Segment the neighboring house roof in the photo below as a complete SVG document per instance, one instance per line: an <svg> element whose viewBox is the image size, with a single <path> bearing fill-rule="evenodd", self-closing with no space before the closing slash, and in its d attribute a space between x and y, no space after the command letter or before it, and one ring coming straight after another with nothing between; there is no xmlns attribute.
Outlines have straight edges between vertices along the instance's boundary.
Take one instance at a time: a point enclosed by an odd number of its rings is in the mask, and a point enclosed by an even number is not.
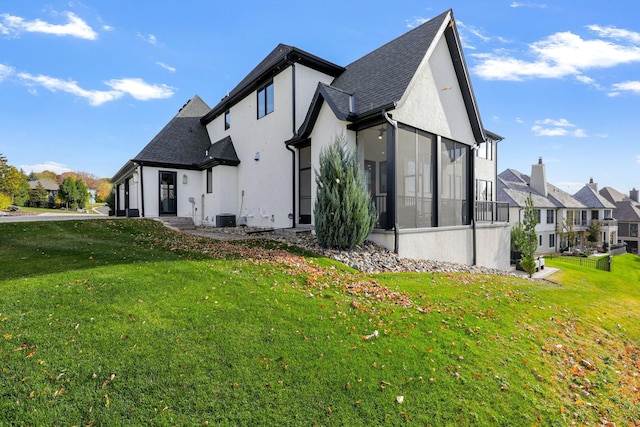
<svg viewBox="0 0 640 427"><path fill-rule="evenodd" d="M498 185L497 200L500 202L507 202L511 206L524 207L527 197L531 194L534 207L539 208L554 208L583 209L587 207L568 193L551 184L547 183L547 191L548 193L546 197L530 187L530 177L514 169L507 169L498 175Z"/></svg>
<svg viewBox="0 0 640 427"><path fill-rule="evenodd" d="M609 201L615 204L617 206L613 211L613 217L620 222L640 222L640 203L611 187L605 187L598 192Z"/></svg>
<svg viewBox="0 0 640 427"><path fill-rule="evenodd" d="M585 185L585 186L573 195L573 197L583 203L586 207L591 208L598 208L613 209L617 206L598 193L596 189L589 185Z"/></svg>
<svg viewBox="0 0 640 427"><path fill-rule="evenodd" d="M48 191L57 191L59 190L59 186L57 183L47 179L38 179L40 180L30 181L28 183L31 189L36 189L39 182L45 190Z"/></svg>
<svg viewBox="0 0 640 427"><path fill-rule="evenodd" d="M136 164L154 166L174 167L185 169L199 169L206 151L211 145L206 128L200 121L201 117L211 109L198 95L194 95L167 124L135 157L130 160L114 175L113 180L115 181L128 172Z"/></svg>
<svg viewBox="0 0 640 427"><path fill-rule="evenodd" d="M458 34L453 21L453 11L448 10L346 66L346 70L333 80L332 85L319 84L304 122L294 137L286 143L295 144L303 141L309 136L318 116L322 101L326 101L338 119L356 122L379 114L384 110L393 110L405 93L411 81L445 23L450 20L450 24L444 32L476 141L481 142L485 140L485 136L462 53ZM498 135L492 134L493 139L504 139Z"/></svg>
<svg viewBox="0 0 640 427"><path fill-rule="evenodd" d="M296 47L283 44L280 44L269 54L226 96L214 107L201 118L202 123L206 125L260 86L266 83L276 75L292 63L297 62L322 72L331 76L336 76L343 72L344 68L309 53Z"/></svg>

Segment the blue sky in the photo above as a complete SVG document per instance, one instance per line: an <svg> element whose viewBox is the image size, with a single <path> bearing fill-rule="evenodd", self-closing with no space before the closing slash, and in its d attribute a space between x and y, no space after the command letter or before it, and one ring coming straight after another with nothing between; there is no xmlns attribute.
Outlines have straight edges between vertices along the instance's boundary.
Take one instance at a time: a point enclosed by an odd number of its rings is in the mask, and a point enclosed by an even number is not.
<svg viewBox="0 0 640 427"><path fill-rule="evenodd" d="M11 164L25 170L86 171L101 177L110 177L129 159L138 153L193 95L198 94L212 107L279 43L292 45L343 66L451 7L463 41L465 57L485 128L506 137L499 145L498 172L510 167L529 174L531 165L543 157L549 182L573 193L590 179L625 193L640 186L640 6L636 0L492 1L397 0L393 2L326 0L322 2L278 1L213 2L209 0L159 1L154 2L119 0L82 2L21 0L0 4L0 151Z"/></svg>

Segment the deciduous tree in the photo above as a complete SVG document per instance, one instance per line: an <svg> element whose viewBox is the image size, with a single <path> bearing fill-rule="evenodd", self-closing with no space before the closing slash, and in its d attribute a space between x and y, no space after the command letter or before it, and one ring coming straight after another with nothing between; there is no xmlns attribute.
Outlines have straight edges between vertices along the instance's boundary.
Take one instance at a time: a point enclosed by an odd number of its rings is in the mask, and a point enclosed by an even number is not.
<svg viewBox="0 0 640 427"><path fill-rule="evenodd" d="M517 245L522 255L520 264L524 271L528 273L529 277L532 277L536 267L535 262L535 253L537 249L538 241L535 227L537 224L537 215L533 205L531 192L525 202L524 214L522 222L522 233L518 236Z"/></svg>

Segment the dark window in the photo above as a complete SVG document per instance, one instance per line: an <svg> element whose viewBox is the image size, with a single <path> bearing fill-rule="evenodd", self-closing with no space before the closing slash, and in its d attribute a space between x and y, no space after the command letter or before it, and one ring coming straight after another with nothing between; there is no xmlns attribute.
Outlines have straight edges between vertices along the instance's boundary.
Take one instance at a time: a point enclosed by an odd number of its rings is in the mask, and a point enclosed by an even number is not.
<svg viewBox="0 0 640 427"><path fill-rule="evenodd" d="M313 173L311 155L311 145L299 148L299 216L298 220L299 224L311 224L312 210L311 202L312 200L312 177Z"/></svg>
<svg viewBox="0 0 640 427"><path fill-rule="evenodd" d="M538 246L542 246L543 244L543 239L542 235L539 235L539 242Z"/></svg>
<svg viewBox="0 0 640 427"><path fill-rule="evenodd" d="M213 182L212 175L212 168L208 168L206 174L206 189L207 193L212 193L212 186Z"/></svg>
<svg viewBox="0 0 640 427"><path fill-rule="evenodd" d="M540 224L541 222L541 210L539 209L536 210L537 220L537 224Z"/></svg>
<svg viewBox="0 0 640 427"><path fill-rule="evenodd" d="M549 237L549 247L551 248L555 247L555 234L550 234Z"/></svg>
<svg viewBox="0 0 640 427"><path fill-rule="evenodd" d="M229 129L230 127L230 112L231 111L227 110L224 115L224 122L225 120L224 126L225 130Z"/></svg>
<svg viewBox="0 0 640 427"><path fill-rule="evenodd" d="M630 232L629 236L632 237L638 237L638 224L630 224Z"/></svg>
<svg viewBox="0 0 640 427"><path fill-rule="evenodd" d="M552 210L547 210L547 224L553 224L554 222L554 211Z"/></svg>
<svg viewBox="0 0 640 427"><path fill-rule="evenodd" d="M591 213L591 218L592 220L596 220L599 219L599 211L597 210L592 210Z"/></svg>
<svg viewBox="0 0 640 427"><path fill-rule="evenodd" d="M273 81L266 86L261 89L257 91L257 102L258 106L257 111L257 115L258 119L263 117L268 114L274 111L274 92Z"/></svg>

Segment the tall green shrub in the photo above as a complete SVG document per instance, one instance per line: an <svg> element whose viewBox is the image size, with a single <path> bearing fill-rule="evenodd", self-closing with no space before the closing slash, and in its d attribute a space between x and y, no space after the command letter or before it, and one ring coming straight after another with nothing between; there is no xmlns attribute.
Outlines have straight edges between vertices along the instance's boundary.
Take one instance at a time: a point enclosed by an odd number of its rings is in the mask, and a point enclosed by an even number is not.
<svg viewBox="0 0 640 427"><path fill-rule="evenodd" d="M360 169L356 153L346 147L346 140L344 135L336 137L332 143L320 152L320 170L316 172L316 181L317 187L316 202L314 207L315 227L318 242L322 247L340 249L351 249L363 242L366 237L371 231L375 222L375 209Z"/></svg>

